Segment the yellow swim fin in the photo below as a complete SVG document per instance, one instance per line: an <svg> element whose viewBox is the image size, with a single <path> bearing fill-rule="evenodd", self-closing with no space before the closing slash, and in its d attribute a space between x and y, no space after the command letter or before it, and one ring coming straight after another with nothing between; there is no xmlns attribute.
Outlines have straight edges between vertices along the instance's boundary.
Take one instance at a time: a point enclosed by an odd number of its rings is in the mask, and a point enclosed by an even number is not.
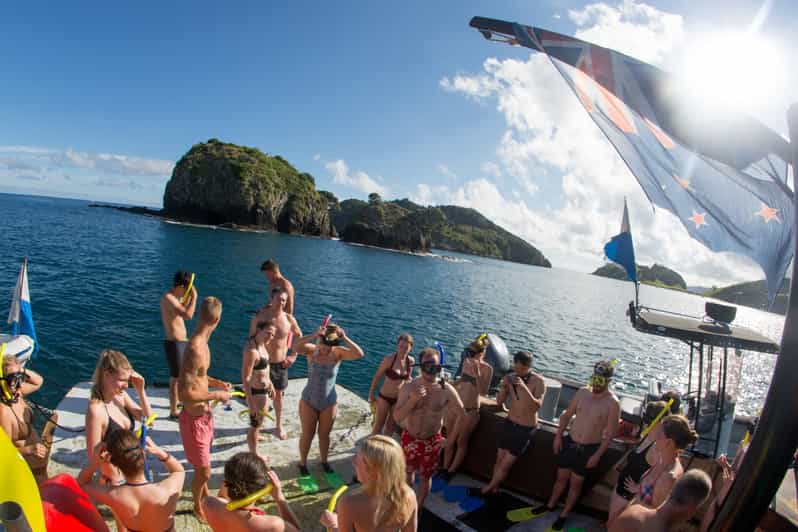
<svg viewBox="0 0 798 532"><path fill-rule="evenodd" d="M532 507L524 507L508 511L506 515L507 519L513 522L525 522L545 515L549 511L545 511L534 513Z"/></svg>

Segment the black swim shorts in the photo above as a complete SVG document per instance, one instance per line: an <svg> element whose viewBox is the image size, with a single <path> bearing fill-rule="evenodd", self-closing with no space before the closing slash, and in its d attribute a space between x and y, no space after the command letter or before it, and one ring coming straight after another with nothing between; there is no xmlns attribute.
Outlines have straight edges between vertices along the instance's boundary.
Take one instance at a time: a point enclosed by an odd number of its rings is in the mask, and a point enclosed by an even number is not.
<svg viewBox="0 0 798 532"><path fill-rule="evenodd" d="M187 345L187 341L164 340L164 349L169 371L170 378L178 378L183 356Z"/></svg>
<svg viewBox="0 0 798 532"><path fill-rule="evenodd" d="M288 368L282 367L282 362L270 363L269 368L270 374L270 378L275 390L281 391L287 388L288 384Z"/></svg>
<svg viewBox="0 0 798 532"><path fill-rule="evenodd" d="M564 469L570 470L578 476L585 477L589 471L587 468L587 463L590 458L600 447L600 443L592 444L579 444L574 441L568 436L564 436L562 442L562 448L558 457L558 467Z"/></svg>
<svg viewBox="0 0 798 532"><path fill-rule="evenodd" d="M497 448L506 450L516 458L524 454L529 447L534 443L534 437L537 431L537 427L524 426L513 422L506 418L497 438Z"/></svg>

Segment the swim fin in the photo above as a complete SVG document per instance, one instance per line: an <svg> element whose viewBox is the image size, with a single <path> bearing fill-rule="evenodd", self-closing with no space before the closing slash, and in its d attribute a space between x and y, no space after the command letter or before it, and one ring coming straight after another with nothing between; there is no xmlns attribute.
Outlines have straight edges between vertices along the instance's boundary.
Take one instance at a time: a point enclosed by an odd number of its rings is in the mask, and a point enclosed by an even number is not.
<svg viewBox="0 0 798 532"><path fill-rule="evenodd" d="M445 501L450 503L459 502L463 500L468 496L467 491L467 486L457 485L448 485L443 489L443 494Z"/></svg>
<svg viewBox="0 0 798 532"><path fill-rule="evenodd" d="M334 490L345 484L343 480L336 471L332 470L323 472L323 474L326 481L330 489Z"/></svg>
<svg viewBox="0 0 798 532"><path fill-rule="evenodd" d="M549 512L548 510L533 512L534 509L531 507L524 507L508 511L506 515L507 519L513 522L525 522L542 516Z"/></svg>
<svg viewBox="0 0 798 532"><path fill-rule="evenodd" d="M481 497L477 496L468 496L459 503L460 508L469 513L481 507L485 504L485 499Z"/></svg>
<svg viewBox="0 0 798 532"><path fill-rule="evenodd" d="M312 475L308 473L307 475L300 475L298 478L298 483L303 494L314 494L319 491L319 487L315 479Z"/></svg>
<svg viewBox="0 0 798 532"><path fill-rule="evenodd" d="M437 493L443 490L448 484L446 480L439 475L435 475L432 477L431 492L433 493Z"/></svg>

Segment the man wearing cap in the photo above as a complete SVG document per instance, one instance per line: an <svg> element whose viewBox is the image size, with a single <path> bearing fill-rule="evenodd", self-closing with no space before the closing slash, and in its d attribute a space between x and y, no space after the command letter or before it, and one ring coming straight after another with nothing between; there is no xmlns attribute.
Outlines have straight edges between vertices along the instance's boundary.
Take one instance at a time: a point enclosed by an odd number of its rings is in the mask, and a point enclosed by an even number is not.
<svg viewBox="0 0 798 532"><path fill-rule="evenodd" d="M559 499L569 486L565 506L557 519L551 526L552 531L563 531L565 521L579 499L586 475L598 466L600 460L617 431L620 414L619 401L609 389L609 382L614 372L615 361L601 361L595 364L593 374L588 385L578 390L572 399L566 411L560 417L558 430L553 443L553 449L558 458L557 478L550 498L547 504L532 508L533 516L554 510ZM564 434L572 418L574 423L568 434Z"/></svg>

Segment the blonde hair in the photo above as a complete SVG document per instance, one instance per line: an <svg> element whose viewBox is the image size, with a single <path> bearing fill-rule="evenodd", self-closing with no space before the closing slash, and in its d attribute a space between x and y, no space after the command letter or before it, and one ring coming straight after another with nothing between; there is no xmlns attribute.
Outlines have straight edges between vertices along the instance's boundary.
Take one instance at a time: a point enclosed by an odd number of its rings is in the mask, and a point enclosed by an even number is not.
<svg viewBox="0 0 798 532"><path fill-rule="evenodd" d="M132 370L132 367L126 356L122 352L109 349L106 349L101 352L95 369L92 378L92 385L90 395L90 400L104 400L102 393L102 378L105 373L115 373L122 369Z"/></svg>
<svg viewBox="0 0 798 532"><path fill-rule="evenodd" d="M404 453L401 447L394 439L381 435L368 437L358 450L368 469L371 479L362 490L368 495L372 497L384 498L388 502L388 506L384 512L378 524L378 528L388 524L402 525L410 519L412 512L412 498L408 496L408 491L406 487L406 470Z"/></svg>
<svg viewBox="0 0 798 532"><path fill-rule="evenodd" d="M201 302L199 317L199 322L203 324L209 324L217 321L220 319L222 311L222 302L217 298L212 296L208 296Z"/></svg>
<svg viewBox="0 0 798 532"><path fill-rule="evenodd" d="M14 365L18 367L20 364L18 360L15 355L11 354L7 354L2 356L2 365L4 370L7 365Z"/></svg>

